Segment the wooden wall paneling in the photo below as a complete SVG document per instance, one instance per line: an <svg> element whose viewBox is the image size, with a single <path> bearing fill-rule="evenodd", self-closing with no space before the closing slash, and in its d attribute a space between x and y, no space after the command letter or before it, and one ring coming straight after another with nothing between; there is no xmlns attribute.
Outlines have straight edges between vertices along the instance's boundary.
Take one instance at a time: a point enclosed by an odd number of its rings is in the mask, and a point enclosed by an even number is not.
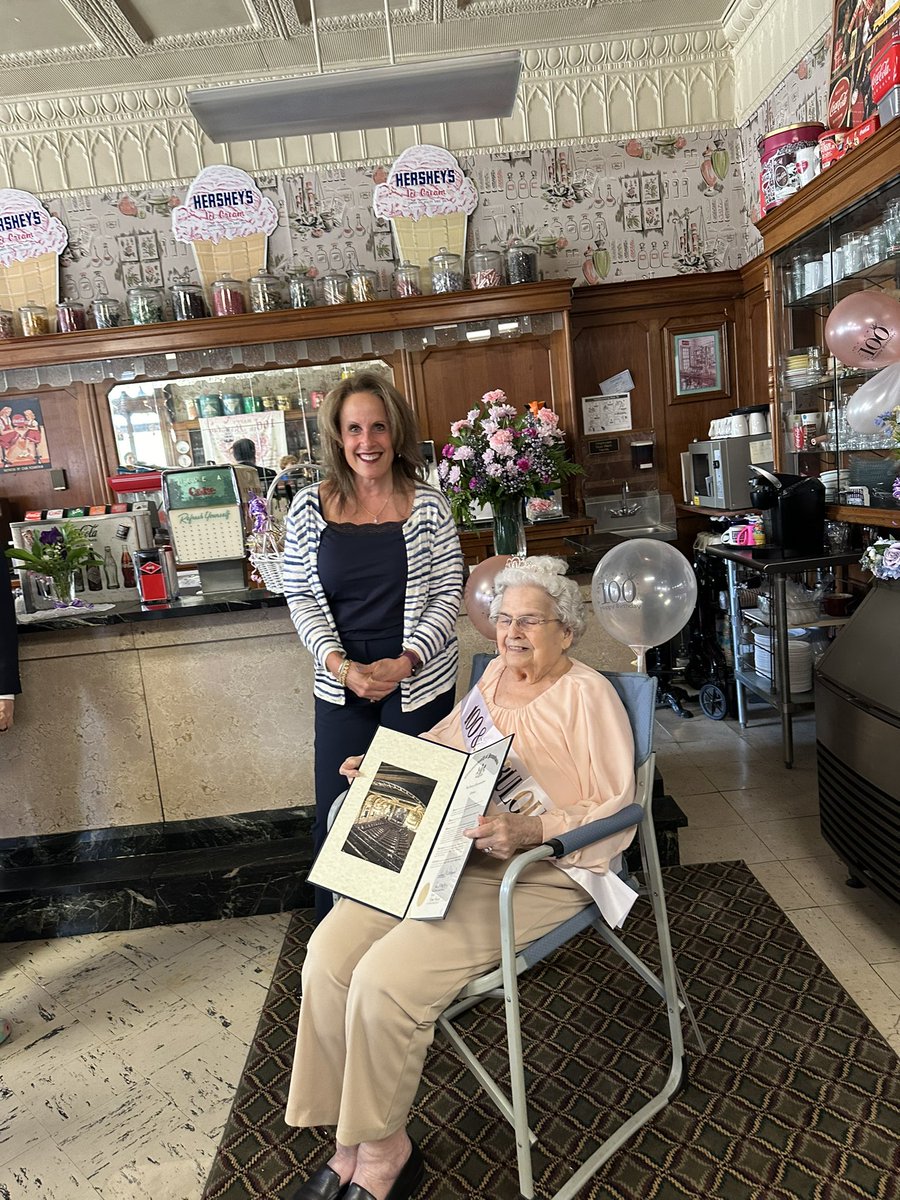
<svg viewBox="0 0 900 1200"><path fill-rule="evenodd" d="M742 291L737 307L737 367L743 405L771 403L774 398L772 329L770 306L771 290L768 258L760 256L746 265L741 271Z"/></svg>
<svg viewBox="0 0 900 1200"><path fill-rule="evenodd" d="M11 521L21 520L27 510L78 506L109 502L109 492L105 477L106 456L95 402L85 385L72 384L70 388L36 391L33 396L40 402L51 462L50 467L26 471L0 472L0 496L8 503ZM50 479L50 469L65 469L68 486L65 491L53 491ZM8 400L20 404L27 401L27 396L18 394ZM0 396L0 407L6 399Z"/></svg>

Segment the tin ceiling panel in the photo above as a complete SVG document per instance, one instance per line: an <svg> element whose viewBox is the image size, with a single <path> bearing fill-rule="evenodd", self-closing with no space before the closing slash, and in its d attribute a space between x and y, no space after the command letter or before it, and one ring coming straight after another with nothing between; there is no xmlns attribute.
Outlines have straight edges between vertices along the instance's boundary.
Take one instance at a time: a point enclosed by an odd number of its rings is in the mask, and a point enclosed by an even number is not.
<svg viewBox="0 0 900 1200"><path fill-rule="evenodd" d="M142 40L149 42L182 37L186 35L201 36L215 30L232 30L255 25L254 10L243 0L184 0L118 0L118 6L126 20L132 25Z"/></svg>
<svg viewBox="0 0 900 1200"><path fill-rule="evenodd" d="M76 16L64 0L8 0L2 5L3 15L3 32L0 41L0 56L35 55L55 48L80 46L93 40L89 30Z"/></svg>

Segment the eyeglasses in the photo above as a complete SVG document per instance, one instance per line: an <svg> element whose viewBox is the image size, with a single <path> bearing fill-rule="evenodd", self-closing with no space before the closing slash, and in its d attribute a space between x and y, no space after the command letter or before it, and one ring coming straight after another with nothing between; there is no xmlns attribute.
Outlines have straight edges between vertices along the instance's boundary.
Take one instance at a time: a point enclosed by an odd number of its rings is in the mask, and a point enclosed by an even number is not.
<svg viewBox="0 0 900 1200"><path fill-rule="evenodd" d="M501 613L497 615L496 624L497 628L505 630L514 627L527 632L548 623L561 623L559 618L547 618L534 615L526 615L518 617L513 617L508 614Z"/></svg>

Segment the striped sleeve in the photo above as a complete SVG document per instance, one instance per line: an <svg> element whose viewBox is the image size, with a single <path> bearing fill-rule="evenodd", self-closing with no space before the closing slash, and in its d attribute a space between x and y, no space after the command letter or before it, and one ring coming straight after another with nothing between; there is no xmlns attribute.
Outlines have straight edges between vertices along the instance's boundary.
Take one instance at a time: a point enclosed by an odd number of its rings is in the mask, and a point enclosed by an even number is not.
<svg viewBox="0 0 900 1200"><path fill-rule="evenodd" d="M284 592L293 623L303 644L312 655L317 666L323 670L326 657L333 651L343 653L343 648L314 571L320 534L316 505L316 487L299 492L292 506L286 524L285 547L283 565ZM336 694L343 693L334 680Z"/></svg>
<svg viewBox="0 0 900 1200"><path fill-rule="evenodd" d="M463 588L463 558L457 531L446 499L437 493L428 496L425 518L422 523L421 533L408 548L408 570L412 579L427 581L422 606L416 617L415 625L404 638L404 645L416 652L424 664L438 656L455 635Z"/></svg>

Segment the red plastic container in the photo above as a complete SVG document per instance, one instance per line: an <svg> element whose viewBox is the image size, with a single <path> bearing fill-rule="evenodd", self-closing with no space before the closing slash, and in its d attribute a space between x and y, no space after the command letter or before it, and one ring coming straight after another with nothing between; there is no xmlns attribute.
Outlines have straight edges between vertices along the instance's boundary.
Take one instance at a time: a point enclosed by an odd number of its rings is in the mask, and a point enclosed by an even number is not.
<svg viewBox="0 0 900 1200"><path fill-rule="evenodd" d="M815 173L815 167L810 165L824 127L821 123L807 122L787 126L764 135L758 142L761 162L760 187L761 211L763 215L792 195Z"/></svg>

